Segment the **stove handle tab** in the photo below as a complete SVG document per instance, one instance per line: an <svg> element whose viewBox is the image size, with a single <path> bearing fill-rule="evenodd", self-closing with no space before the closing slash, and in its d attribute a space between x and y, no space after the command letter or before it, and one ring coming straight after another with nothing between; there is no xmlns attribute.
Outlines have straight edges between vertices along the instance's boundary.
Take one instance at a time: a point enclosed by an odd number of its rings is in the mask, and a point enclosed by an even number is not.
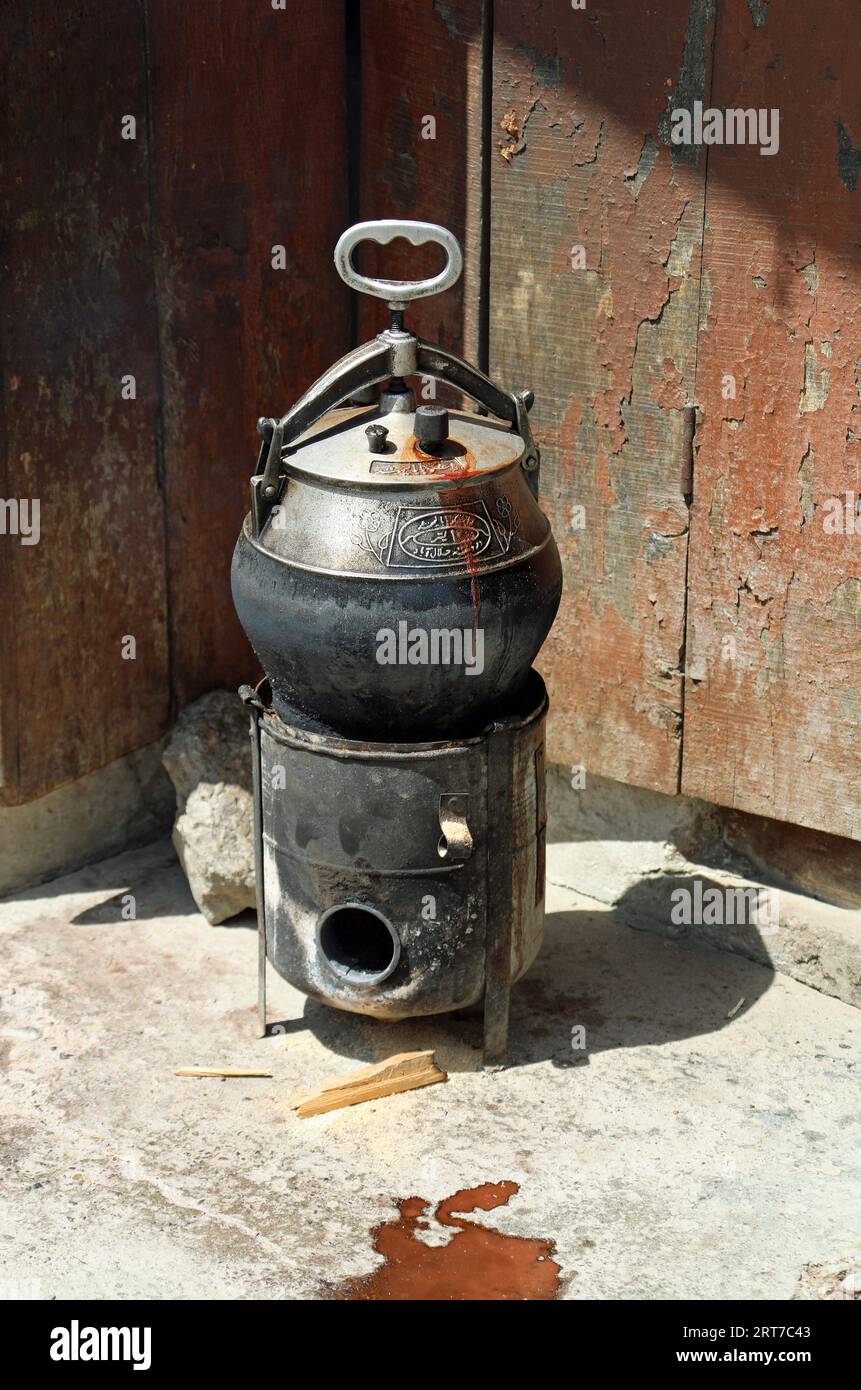
<svg viewBox="0 0 861 1390"><path fill-rule="evenodd" d="M451 861L465 861L471 856L474 848L472 834L467 822L469 803L469 795L465 793L440 794L439 803L439 823L442 833L438 843L438 854L441 859Z"/></svg>

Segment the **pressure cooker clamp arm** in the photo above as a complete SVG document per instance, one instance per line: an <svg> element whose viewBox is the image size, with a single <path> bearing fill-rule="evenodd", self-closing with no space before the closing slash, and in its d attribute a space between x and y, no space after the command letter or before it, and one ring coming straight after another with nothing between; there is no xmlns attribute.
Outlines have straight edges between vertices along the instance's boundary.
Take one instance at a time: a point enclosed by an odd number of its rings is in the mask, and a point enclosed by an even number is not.
<svg viewBox="0 0 861 1390"><path fill-rule="evenodd" d="M506 421L525 443L521 465L529 476L530 487L536 494L539 453L531 432L528 416L534 397L531 391L506 393L479 370L447 349L427 343L402 330L387 329L374 339L351 352L330 367L281 419L261 418L257 426L262 442L257 468L252 479L252 528L256 536L282 491L284 454L291 444L324 415L365 388L393 378L418 374L444 381L468 395L495 416Z"/></svg>
<svg viewBox="0 0 861 1390"><path fill-rule="evenodd" d="M416 371L421 375L445 381L469 396L495 416L508 422L524 442L525 448L520 464L527 473L536 473L540 464L540 454L532 436L528 415L534 401L534 393L530 390L508 393L504 392L486 375L457 355L442 347L416 340Z"/></svg>
<svg viewBox="0 0 861 1390"><path fill-rule="evenodd" d="M455 283L462 269L462 254L456 238L446 229L435 224L399 219L359 223L342 234L335 249L335 263L341 277L352 287L386 300L393 313L392 326L330 367L280 420L261 418L257 425L262 441L256 472L252 479L252 528L256 536L283 489L284 451L322 416L365 388L385 380L417 374L446 381L475 400L496 417L506 420L525 443L520 463L529 476L530 487L537 496L539 457L527 416L534 399L531 391L505 393L479 370L446 349L424 342L402 328L402 314L409 301L437 293ZM359 275L352 263L352 252L361 241L370 239L385 245L400 236L417 245L436 241L446 252L446 265L440 273L426 280L400 281L373 279Z"/></svg>
<svg viewBox="0 0 861 1390"><path fill-rule="evenodd" d="M284 450L319 419L347 399L366 387L387 379L391 374L391 355L388 344L377 338L355 349L328 368L290 410L278 420L261 416L257 423L257 429L262 441L257 467L251 482L253 534L258 534L267 515L277 501L282 489L282 467Z"/></svg>

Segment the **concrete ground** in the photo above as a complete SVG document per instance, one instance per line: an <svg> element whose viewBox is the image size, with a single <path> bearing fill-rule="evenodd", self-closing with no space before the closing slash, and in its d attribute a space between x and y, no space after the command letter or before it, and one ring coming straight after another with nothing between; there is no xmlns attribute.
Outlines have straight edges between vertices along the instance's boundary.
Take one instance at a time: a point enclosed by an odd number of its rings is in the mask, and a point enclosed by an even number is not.
<svg viewBox="0 0 861 1390"><path fill-rule="evenodd" d="M84 870L0 904L3 1189L0 1210L0 1281L7 1292L59 1298L314 1298L335 1282L368 1274L381 1263L371 1231L396 1216L395 1201L418 1195L433 1203L483 1183L520 1185L508 1202L469 1218L492 1231L554 1242L563 1298L785 1298L816 1295L817 1279L858 1266L861 1243L860 1011L746 959L636 932L566 889L551 888L546 945L535 967L514 992L510 1067L493 1075L479 1070L479 1021L457 1016L385 1026L311 1004L272 976L269 1014L284 1030L262 1041L255 1036L256 940L250 915L218 929L197 914L170 846L162 843ZM290 1100L303 1088L399 1050L431 1047L451 1078L444 1084L309 1119L296 1118ZM258 1066L273 1070L272 1080L188 1080L173 1076L180 1065ZM451 1225L432 1220L410 1238L431 1247L452 1240ZM572 1028L585 1027L585 1051L572 1048Z"/></svg>

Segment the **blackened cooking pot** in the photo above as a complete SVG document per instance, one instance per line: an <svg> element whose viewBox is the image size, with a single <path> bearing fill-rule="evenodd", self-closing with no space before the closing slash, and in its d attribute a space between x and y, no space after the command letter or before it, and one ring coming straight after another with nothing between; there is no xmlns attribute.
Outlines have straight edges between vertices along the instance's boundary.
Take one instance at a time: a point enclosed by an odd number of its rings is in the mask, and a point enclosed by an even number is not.
<svg viewBox="0 0 861 1390"><path fill-rule="evenodd" d="M507 394L465 361L404 331L400 317L405 301L449 284L460 272L460 251L450 234L429 224L397 222L364 223L344 233L335 260L347 282L385 296L394 312L393 326L334 365L281 420L260 421L263 445L252 485L252 506L234 551L232 585L237 612L271 684L275 707L285 720L349 737L378 740L466 736L485 726L499 701L520 689L556 615L561 591L561 565L550 527L536 500L538 456L528 424L529 393ZM397 235L440 242L449 252L448 266L434 281L412 284L366 281L351 268L350 251L364 236L387 242ZM417 405L406 377L446 380L491 412L488 416ZM334 408L379 382L389 382L378 399L367 405Z"/></svg>

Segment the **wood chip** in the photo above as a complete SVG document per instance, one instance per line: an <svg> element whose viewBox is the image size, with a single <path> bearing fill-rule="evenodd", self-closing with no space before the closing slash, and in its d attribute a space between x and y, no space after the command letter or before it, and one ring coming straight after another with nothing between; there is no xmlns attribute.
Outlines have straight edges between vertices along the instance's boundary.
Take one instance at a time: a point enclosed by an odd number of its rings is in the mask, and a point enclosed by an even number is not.
<svg viewBox="0 0 861 1390"><path fill-rule="evenodd" d="M746 1001L746 997L742 997L731 1010L727 1013L726 1018L729 1020L735 1017L738 1012Z"/></svg>
<svg viewBox="0 0 861 1390"><path fill-rule="evenodd" d="M342 1076L337 1077L306 1093L293 1104L299 1116L310 1116L447 1080L447 1074L436 1065L432 1051L398 1053L383 1061Z"/></svg>
<svg viewBox="0 0 861 1390"><path fill-rule="evenodd" d="M227 1077L250 1078L271 1078L271 1071L252 1069L208 1067L182 1067L176 1069L174 1075L182 1077Z"/></svg>

